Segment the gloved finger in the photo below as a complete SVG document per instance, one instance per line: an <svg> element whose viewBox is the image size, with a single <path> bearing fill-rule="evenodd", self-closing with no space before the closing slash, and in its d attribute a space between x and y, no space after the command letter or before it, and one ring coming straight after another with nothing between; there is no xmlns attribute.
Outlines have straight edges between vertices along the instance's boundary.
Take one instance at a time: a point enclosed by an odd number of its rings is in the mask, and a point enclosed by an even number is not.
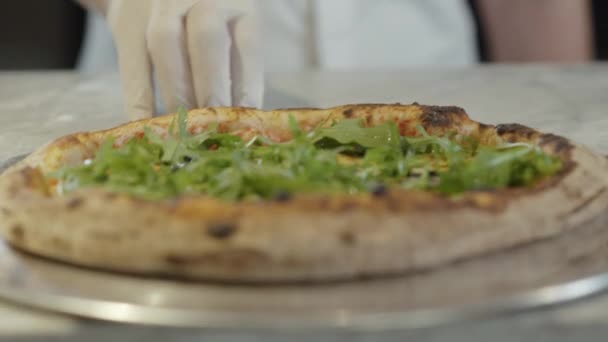
<svg viewBox="0 0 608 342"><path fill-rule="evenodd" d="M121 78L124 90L125 104L128 116L133 120L153 117L155 113L154 92L153 85L151 64L148 57L144 39L142 37L141 44L125 45L118 44L119 63Z"/></svg>
<svg viewBox="0 0 608 342"><path fill-rule="evenodd" d="M145 39L145 25L141 22L135 22L121 12L130 13L123 10L122 6L117 5L110 10L117 12L110 15L111 18L110 25L114 35L117 49L119 65L122 83L124 90L124 97L126 110L129 117L134 120L153 117L155 113L154 91L151 62L148 55ZM137 4L130 1L126 4Z"/></svg>
<svg viewBox="0 0 608 342"><path fill-rule="evenodd" d="M230 27L233 45L231 60L232 90L232 101L234 106L251 107L261 108L263 103L264 81L263 65L261 55L261 48L259 44L257 32L257 23L254 17L250 15L244 15L231 20Z"/></svg>
<svg viewBox="0 0 608 342"><path fill-rule="evenodd" d="M150 56L152 61L166 110L170 112L176 112L181 106L191 110L196 104L192 81L192 76L187 55L187 51L184 22L181 14L160 6L153 8L146 34Z"/></svg>
<svg viewBox="0 0 608 342"><path fill-rule="evenodd" d="M227 17L218 10L214 1L201 1L190 9L187 15L187 34L190 63L192 69L193 81L197 103L201 107L228 106L232 106L231 89L230 54L231 38L228 30Z"/></svg>

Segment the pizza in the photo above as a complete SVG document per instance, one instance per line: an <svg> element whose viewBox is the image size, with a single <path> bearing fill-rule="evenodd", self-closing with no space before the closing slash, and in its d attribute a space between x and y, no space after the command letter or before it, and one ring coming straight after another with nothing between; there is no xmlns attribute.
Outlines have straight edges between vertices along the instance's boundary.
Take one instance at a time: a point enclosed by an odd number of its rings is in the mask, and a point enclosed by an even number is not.
<svg viewBox="0 0 608 342"><path fill-rule="evenodd" d="M562 137L543 133L518 124L488 125L472 121L462 108L414 105L349 105L325 109L291 109L268 111L244 108L206 108L128 123L109 130L71 134L45 145L0 176L0 233L10 245L29 253L75 265L133 274L252 283L330 281L403 274L442 266L555 236L591 224L605 224L608 213L608 163L603 157Z"/></svg>

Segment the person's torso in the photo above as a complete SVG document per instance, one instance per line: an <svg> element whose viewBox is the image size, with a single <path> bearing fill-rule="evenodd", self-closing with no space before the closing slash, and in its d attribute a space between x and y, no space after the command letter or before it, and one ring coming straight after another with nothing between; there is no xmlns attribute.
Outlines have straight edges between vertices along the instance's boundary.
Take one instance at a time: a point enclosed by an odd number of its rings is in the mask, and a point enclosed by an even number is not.
<svg viewBox="0 0 608 342"><path fill-rule="evenodd" d="M262 41L265 57L266 71L281 71L309 69L326 69L389 68L413 66L444 65L467 65L475 63L477 58L473 20L465 0L260 0L259 4ZM94 20L89 25L88 42L83 51L82 70L92 70L110 67L115 64L112 51L108 51L109 32L100 20Z"/></svg>
<svg viewBox="0 0 608 342"><path fill-rule="evenodd" d="M316 67L324 69L380 68L431 65L466 65L476 62L475 34L472 16L464 0L288 0L260 0L264 44L267 65L275 69L288 70Z"/></svg>

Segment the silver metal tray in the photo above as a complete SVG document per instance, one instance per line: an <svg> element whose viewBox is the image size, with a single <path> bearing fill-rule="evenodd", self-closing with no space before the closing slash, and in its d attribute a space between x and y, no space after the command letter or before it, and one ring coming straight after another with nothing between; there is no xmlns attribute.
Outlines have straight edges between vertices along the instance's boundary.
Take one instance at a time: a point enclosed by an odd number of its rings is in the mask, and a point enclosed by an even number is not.
<svg viewBox="0 0 608 342"><path fill-rule="evenodd" d="M149 278L91 270L51 261L21 253L0 242L0 297L19 304L84 317L119 322L184 327L233 328L337 328L358 330L397 329L432 326L437 324L551 306L583 298L604 291L608 285L608 222L596 221L567 234L436 269L389 278L320 284L252 286Z"/></svg>

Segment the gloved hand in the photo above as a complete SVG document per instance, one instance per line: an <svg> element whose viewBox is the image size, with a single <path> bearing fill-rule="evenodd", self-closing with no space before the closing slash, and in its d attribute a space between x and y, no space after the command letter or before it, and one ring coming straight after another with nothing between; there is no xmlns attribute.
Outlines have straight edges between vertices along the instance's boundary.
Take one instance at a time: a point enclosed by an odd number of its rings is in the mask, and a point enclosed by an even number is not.
<svg viewBox="0 0 608 342"><path fill-rule="evenodd" d="M167 112L174 112L178 107L233 106L261 107L263 97L263 70L257 35L257 22L252 0L78 0L82 3L105 14L113 34L117 49L128 115L133 119L152 117L155 111L153 76L154 70Z"/></svg>

